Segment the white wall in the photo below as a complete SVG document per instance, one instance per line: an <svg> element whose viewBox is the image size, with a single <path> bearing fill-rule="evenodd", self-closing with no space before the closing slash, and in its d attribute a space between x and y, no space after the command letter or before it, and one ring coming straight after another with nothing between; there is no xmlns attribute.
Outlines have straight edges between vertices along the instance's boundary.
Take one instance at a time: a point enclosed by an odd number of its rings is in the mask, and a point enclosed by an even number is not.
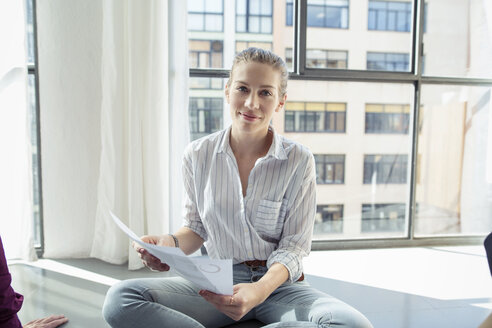
<svg viewBox="0 0 492 328"><path fill-rule="evenodd" d="M94 227L96 207L96 191L99 168L100 142L100 130L99 121L101 100L100 85L101 35L102 5L100 1L52 0L48 1L37 1L37 8L39 65L41 144L44 217L45 257L64 257L75 252L75 257L85 257L89 255Z"/></svg>

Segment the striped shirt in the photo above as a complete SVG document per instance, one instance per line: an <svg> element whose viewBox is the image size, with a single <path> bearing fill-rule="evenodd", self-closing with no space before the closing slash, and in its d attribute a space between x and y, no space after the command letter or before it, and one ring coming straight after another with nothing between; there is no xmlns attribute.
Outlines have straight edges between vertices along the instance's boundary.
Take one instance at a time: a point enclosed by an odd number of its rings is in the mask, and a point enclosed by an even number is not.
<svg viewBox="0 0 492 328"><path fill-rule="evenodd" d="M295 282L302 274L302 258L310 253L316 204L315 186L316 182L314 157L306 147L280 136L270 127L273 133L272 145L265 156L257 160L250 174L245 198L243 195L238 166L229 142L231 127L194 141L186 148L183 163L183 175L185 184L184 215L184 225L199 235L204 240L210 258L227 259L232 258L234 264L251 260L267 260L267 268L277 262L282 264L288 269L290 282Z"/></svg>

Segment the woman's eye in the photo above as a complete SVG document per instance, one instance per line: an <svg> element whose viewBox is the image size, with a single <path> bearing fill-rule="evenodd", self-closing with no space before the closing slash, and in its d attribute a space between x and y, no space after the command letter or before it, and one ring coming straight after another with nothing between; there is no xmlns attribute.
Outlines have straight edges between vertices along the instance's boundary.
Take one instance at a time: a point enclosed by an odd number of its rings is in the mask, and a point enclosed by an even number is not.
<svg viewBox="0 0 492 328"><path fill-rule="evenodd" d="M271 92L267 90L264 90L260 93L264 96L270 96L273 94Z"/></svg>
<svg viewBox="0 0 492 328"><path fill-rule="evenodd" d="M245 92L247 91L247 88L243 86L241 86L237 88L238 91Z"/></svg>

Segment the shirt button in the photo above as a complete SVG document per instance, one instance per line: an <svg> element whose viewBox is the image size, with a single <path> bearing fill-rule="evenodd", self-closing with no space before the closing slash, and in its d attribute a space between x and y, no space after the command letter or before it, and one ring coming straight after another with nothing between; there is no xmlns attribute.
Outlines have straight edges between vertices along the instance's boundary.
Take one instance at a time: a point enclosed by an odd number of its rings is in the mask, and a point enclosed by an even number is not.
<svg viewBox="0 0 492 328"><path fill-rule="evenodd" d="M252 257L252 252L248 252L248 256L251 257Z"/></svg>

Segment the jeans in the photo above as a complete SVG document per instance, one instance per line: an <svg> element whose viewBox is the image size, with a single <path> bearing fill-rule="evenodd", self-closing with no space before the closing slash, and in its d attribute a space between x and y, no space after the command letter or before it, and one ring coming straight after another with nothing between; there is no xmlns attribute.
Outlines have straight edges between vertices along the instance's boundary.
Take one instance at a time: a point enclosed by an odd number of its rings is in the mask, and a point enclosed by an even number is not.
<svg viewBox="0 0 492 328"><path fill-rule="evenodd" d="M114 328L160 327L223 327L236 322L219 311L197 293L200 289L181 277L167 278L133 279L120 282L111 287L107 294L103 308L103 315L105 319ZM310 286L306 281L291 284L285 283L278 287L265 301L254 308L239 321L256 319L266 324L268 328L279 327L331 327L372 328L370 322L359 312L345 303ZM235 264L233 268L233 274L234 284L251 282L256 281L267 272L267 267L252 268L242 264Z"/></svg>

